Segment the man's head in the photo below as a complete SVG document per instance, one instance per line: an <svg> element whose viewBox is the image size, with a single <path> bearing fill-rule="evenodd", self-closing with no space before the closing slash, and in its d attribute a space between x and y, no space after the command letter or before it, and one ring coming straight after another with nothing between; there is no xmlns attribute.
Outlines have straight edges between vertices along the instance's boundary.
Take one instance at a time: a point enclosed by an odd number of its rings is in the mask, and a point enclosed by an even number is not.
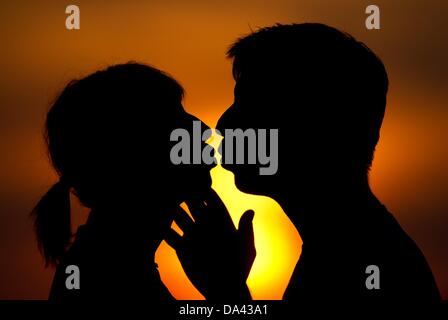
<svg viewBox="0 0 448 320"><path fill-rule="evenodd" d="M234 103L219 120L217 128L222 132L227 128L255 128L278 129L279 142L278 171L274 176L260 176L258 169L245 165L224 166L235 173L237 184L243 191L268 195L270 190L292 177L303 186L323 178L366 177L372 162L375 147L378 141L380 129L385 110L388 79L384 66L378 57L366 46L349 35L326 25L305 23L307 24L278 25L261 29L236 41L228 51L228 57L233 59L233 75L236 82Z"/></svg>

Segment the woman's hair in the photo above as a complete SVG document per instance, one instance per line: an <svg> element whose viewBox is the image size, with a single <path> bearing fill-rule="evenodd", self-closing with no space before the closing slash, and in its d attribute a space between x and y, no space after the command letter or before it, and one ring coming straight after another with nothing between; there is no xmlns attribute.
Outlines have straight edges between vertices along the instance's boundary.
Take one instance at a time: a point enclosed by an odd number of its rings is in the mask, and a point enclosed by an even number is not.
<svg viewBox="0 0 448 320"><path fill-rule="evenodd" d="M115 164L123 159L113 160L120 156L120 152L113 152L124 147L141 147L144 137L141 133L149 126L143 119L153 118L160 122L162 118L169 118L172 111L180 109L184 90L175 80L159 70L149 66L135 63L129 63L113 66L94 73L80 80L71 81L64 89L51 107L47 115L44 135L50 160L59 177L59 181L53 185L37 204L32 213L35 220L35 230L40 250L45 259L46 265L57 265L69 246L71 238L70 199L71 190L86 207L93 208L101 201L107 201L107 192L101 190L103 186L107 186ZM115 181L121 182L118 177L114 176Z"/></svg>

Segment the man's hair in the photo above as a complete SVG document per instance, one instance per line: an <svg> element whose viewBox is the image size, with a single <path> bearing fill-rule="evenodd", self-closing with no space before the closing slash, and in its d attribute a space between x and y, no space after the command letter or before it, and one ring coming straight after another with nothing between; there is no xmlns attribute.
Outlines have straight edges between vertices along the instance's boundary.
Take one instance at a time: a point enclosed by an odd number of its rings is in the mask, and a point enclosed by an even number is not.
<svg viewBox="0 0 448 320"><path fill-rule="evenodd" d="M251 75L249 79L269 79L270 85L268 91L276 90L289 91L292 98L288 103L297 97L306 96L309 103L306 107L312 111L312 106L317 105L328 113L335 112L341 130L346 130L349 117L357 124L349 130L355 130L357 145L355 149L364 167L369 168L372 162L374 150L379 138L379 133L385 110L388 81L386 70L380 59L364 44L348 34L323 24L313 23L284 25L280 24L260 29L237 40L227 52L227 56L233 60L233 76L237 82L246 75ZM294 109L289 104L288 109L276 112L287 113Z"/></svg>

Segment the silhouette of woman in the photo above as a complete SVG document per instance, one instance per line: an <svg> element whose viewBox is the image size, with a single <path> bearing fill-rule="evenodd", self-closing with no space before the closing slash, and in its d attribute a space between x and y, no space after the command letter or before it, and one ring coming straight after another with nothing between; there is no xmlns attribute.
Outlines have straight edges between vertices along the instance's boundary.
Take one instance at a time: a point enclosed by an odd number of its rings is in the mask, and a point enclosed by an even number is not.
<svg viewBox="0 0 448 320"><path fill-rule="evenodd" d="M45 136L51 161L60 178L38 203L33 212L38 243L47 265L57 266L50 294L50 300L143 299L147 301L164 301L174 299L161 280L154 259L155 252L167 233L174 239L170 226L175 216L185 221L185 213L179 209L179 204L188 199L203 199L209 194L216 201L216 194L210 191L211 181L209 171L212 166L203 165L177 166L171 163L169 158L171 146L170 133L176 128L192 129L192 121L198 120L186 112L182 107L183 89L175 80L159 70L142 64L130 63L114 66L94 73L80 80L70 82L53 104L47 115ZM188 275L197 283L199 278L206 283L204 295L219 296L216 292L230 293L217 285L216 278L227 279L219 268L202 277L196 263L204 253L198 242L190 241L177 250L189 253ZM70 226L70 192L77 196L83 205L91 209L86 225L80 226L73 238ZM66 287L66 268L70 265L78 266L80 273L80 289L70 289ZM227 237L236 237L237 231L227 227ZM251 233L251 221L247 221L246 230ZM236 261L227 255L227 265ZM234 273L229 273L229 277L236 277ZM215 262L222 267L222 261ZM191 231L193 236L199 233ZM222 247L213 247L218 251Z"/></svg>

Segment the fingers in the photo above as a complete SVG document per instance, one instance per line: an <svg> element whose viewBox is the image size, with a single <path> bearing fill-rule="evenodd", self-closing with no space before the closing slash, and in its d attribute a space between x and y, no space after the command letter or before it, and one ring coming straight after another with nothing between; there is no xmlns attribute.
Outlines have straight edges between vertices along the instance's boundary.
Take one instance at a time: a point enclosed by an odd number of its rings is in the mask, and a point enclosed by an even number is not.
<svg viewBox="0 0 448 320"><path fill-rule="evenodd" d="M194 226L194 222L186 211L182 208L178 206L175 210L174 215L174 220L179 227L184 233L188 233L192 228Z"/></svg>
<svg viewBox="0 0 448 320"><path fill-rule="evenodd" d="M200 220L204 216L206 208L204 203L202 200L196 199L190 199L185 201L187 205L189 210L196 222Z"/></svg>
<svg viewBox="0 0 448 320"><path fill-rule="evenodd" d="M248 210L241 216L238 227L238 231L242 234L244 234L253 238L253 226L252 221L253 223L254 214L255 214L253 210Z"/></svg>
<svg viewBox="0 0 448 320"><path fill-rule="evenodd" d="M177 251L180 247L182 242L182 238L178 233L171 229L166 233L164 241L165 240L167 243L167 244Z"/></svg>
<svg viewBox="0 0 448 320"><path fill-rule="evenodd" d="M206 196L205 200L207 204L207 206L211 206L212 207L216 210L227 212L227 207L226 209L225 205L221 199L216 192L216 191L210 188L207 193Z"/></svg>
<svg viewBox="0 0 448 320"><path fill-rule="evenodd" d="M233 231L235 228L232 219L225 205L221 199L218 195L213 189L209 189L206 195L205 201L207 205L207 209L209 213L216 222L222 224L232 227Z"/></svg>
<svg viewBox="0 0 448 320"><path fill-rule="evenodd" d="M185 201L186 202L195 222L202 227L213 229L221 233L229 233L236 232L236 229L232 219L226 207L216 192L210 188L209 190L202 194L201 198L193 198Z"/></svg>
<svg viewBox="0 0 448 320"><path fill-rule="evenodd" d="M240 219L239 224L238 230L239 242L239 246L242 250L243 255L244 259L243 272L244 280L248 277L256 256L256 251L254 239L253 221L254 215L254 210L249 210L244 213Z"/></svg>
<svg viewBox="0 0 448 320"><path fill-rule="evenodd" d="M255 248L254 241L254 235L253 224L254 212L253 210L249 210L244 213L240 219L238 229L238 233L240 237L241 245L247 248Z"/></svg>
<svg viewBox="0 0 448 320"><path fill-rule="evenodd" d="M185 210L179 206L175 210L173 216L174 216L174 220L179 228L183 231L184 234L189 233L194 226L194 222ZM170 246L176 250L179 249L182 242L182 237L177 232L170 228L165 236L165 240Z"/></svg>

